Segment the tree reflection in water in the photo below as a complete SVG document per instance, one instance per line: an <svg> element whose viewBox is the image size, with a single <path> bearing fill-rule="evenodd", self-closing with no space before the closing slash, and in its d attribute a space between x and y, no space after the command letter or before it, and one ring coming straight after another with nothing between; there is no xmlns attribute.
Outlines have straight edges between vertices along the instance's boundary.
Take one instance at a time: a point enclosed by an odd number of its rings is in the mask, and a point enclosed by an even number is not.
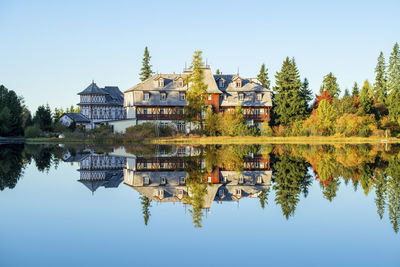
<svg viewBox="0 0 400 267"><path fill-rule="evenodd" d="M237 201L243 197L257 197L262 209L266 207L269 195L274 193L274 203L280 206L284 217L288 219L294 215L301 196L306 197L314 179L319 183L323 197L333 203L342 183L346 186L353 186L356 192L360 187L365 195L374 194L378 217L382 219L387 215L396 234L399 230L400 210L400 154L398 145L393 145L386 148L382 145L334 145L223 145L190 147L191 154L180 155L175 153L180 148L170 146L160 147L153 146L137 147L127 147L125 151L135 156L139 163L141 158L158 158L157 152L163 154L163 165L168 166L169 170L164 172L160 164L154 169L154 173L172 174L179 170L186 174L185 185L182 190L183 198L178 197L176 188L169 198L191 205L189 210L195 227L202 227L202 222L206 209L210 208L212 202ZM40 172L47 172L52 168L56 168L66 154L71 158L80 158L83 152L92 154L95 149L98 154L111 152L114 147L108 147L36 145L1 145L0 154L0 190L14 188L24 172L26 165L33 163ZM161 200L152 195L154 190L146 195L144 188L140 199L145 226L149 223L151 202ZM116 180L100 182L106 188L118 186L120 182ZM272 181L259 178L266 171L272 171ZM126 175L130 170L124 168L125 184L130 185ZM182 162L183 169L179 169Z"/></svg>

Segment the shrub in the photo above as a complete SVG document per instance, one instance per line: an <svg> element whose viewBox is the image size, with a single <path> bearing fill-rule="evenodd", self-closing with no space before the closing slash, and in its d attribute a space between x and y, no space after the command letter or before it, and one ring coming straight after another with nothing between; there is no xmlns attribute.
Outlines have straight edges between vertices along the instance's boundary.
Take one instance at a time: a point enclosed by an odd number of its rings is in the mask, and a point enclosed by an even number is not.
<svg viewBox="0 0 400 267"><path fill-rule="evenodd" d="M42 136L42 132L38 126L36 125L32 125L34 126L28 126L25 130L24 134L25 138L33 138Z"/></svg>
<svg viewBox="0 0 400 267"><path fill-rule="evenodd" d="M261 134L262 136L266 136L270 137L273 136L273 131L271 127L269 126L268 121L267 123L266 121L262 123L262 129Z"/></svg>
<svg viewBox="0 0 400 267"><path fill-rule="evenodd" d="M156 127L153 123L145 122L147 123L140 124L133 126L127 128L125 133L124 136L128 138L140 139L149 138L155 138L156 136Z"/></svg>
<svg viewBox="0 0 400 267"><path fill-rule="evenodd" d="M365 125L361 127L358 131L358 136L364 137L368 137L371 133L371 130L369 126L367 125Z"/></svg>
<svg viewBox="0 0 400 267"><path fill-rule="evenodd" d="M273 129L274 136L284 137L285 136L289 136L290 132L290 131L288 127L283 125L278 125L280 126L275 126L271 129Z"/></svg>

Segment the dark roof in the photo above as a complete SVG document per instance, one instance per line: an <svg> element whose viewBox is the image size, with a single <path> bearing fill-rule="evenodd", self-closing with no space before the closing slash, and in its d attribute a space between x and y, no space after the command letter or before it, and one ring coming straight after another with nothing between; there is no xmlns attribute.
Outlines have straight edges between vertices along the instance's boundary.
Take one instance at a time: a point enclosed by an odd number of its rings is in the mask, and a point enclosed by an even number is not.
<svg viewBox="0 0 400 267"><path fill-rule="evenodd" d="M97 83L92 82L87 88L79 93L78 94L78 95L95 94L100 95L104 95L109 94L101 88L100 88L95 84Z"/></svg>
<svg viewBox="0 0 400 267"><path fill-rule="evenodd" d="M74 121L80 123L90 123L90 120L82 114L80 113L64 113L61 117L65 115L66 116L67 116L73 120Z"/></svg>
<svg viewBox="0 0 400 267"><path fill-rule="evenodd" d="M106 100L105 102L87 102L89 103L80 102L78 105L110 105L123 105L124 100L123 93L121 92L117 86L106 86L103 88L99 88L93 81L86 89L79 93L77 94L80 95L104 95Z"/></svg>

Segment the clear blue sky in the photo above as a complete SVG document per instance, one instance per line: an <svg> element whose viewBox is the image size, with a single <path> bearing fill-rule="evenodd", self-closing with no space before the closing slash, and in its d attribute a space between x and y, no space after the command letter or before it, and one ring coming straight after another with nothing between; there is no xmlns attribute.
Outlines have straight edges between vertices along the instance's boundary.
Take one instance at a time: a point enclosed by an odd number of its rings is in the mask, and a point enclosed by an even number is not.
<svg viewBox="0 0 400 267"><path fill-rule="evenodd" d="M365 79L374 80L374 70L379 51L383 51L387 60L395 41L400 43L400 0L362 1L214 1L42 1L13 1L1 0L0 5L0 83L24 96L28 105L32 109L43 103L48 103L53 107L65 107L78 102L77 93L82 90L94 79L99 86L116 85L123 91L137 83L144 47L148 45L152 58L153 71L165 73L181 71L185 63L190 61L194 50L202 50L213 70L218 68L225 73L235 73L239 66L241 76L256 76L262 62L267 64L272 81L285 56L295 56L302 78L307 77L314 92L318 91L324 75L332 71L337 77L341 89L350 88L355 80L360 83Z"/></svg>

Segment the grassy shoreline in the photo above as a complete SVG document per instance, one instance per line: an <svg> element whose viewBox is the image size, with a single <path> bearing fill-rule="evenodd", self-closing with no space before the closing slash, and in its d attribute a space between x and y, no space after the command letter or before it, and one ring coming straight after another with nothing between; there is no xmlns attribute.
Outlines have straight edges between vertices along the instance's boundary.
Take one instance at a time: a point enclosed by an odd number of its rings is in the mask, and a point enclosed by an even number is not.
<svg viewBox="0 0 400 267"><path fill-rule="evenodd" d="M386 142L391 143L400 143L400 139L391 137L392 138L366 137L367 138L359 137L333 137L329 136L325 137L324 136L306 137L299 137L295 136L291 137L239 137L221 136L216 137L191 137L169 138L161 138L153 140L152 143L159 144L332 144L336 143L351 144L382 143Z"/></svg>
<svg viewBox="0 0 400 267"><path fill-rule="evenodd" d="M169 137L153 139L135 140L124 138L65 138L61 139L57 138L29 138L25 139L25 143L29 144L50 143L58 144L62 143L89 144L139 144L163 144L167 145L180 144L192 144L196 145L207 144L333 144L337 143L350 144L373 144L389 142L390 143L400 143L400 139L392 137L388 138L370 137L328 137L321 136L307 137L300 137L296 136L290 137L255 137L247 136L241 137L219 136L217 137Z"/></svg>

